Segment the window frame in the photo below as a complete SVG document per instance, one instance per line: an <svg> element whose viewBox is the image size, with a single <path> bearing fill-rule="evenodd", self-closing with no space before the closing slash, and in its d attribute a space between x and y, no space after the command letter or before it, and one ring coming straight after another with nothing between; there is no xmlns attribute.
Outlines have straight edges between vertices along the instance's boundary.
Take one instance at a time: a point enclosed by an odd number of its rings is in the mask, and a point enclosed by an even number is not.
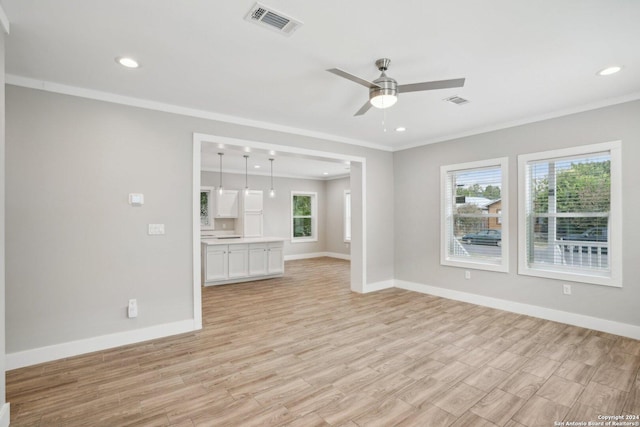
<svg viewBox="0 0 640 427"><path fill-rule="evenodd" d="M350 243L352 238L351 215L351 190L344 190L343 205L343 237L344 243Z"/></svg>
<svg viewBox="0 0 640 427"><path fill-rule="evenodd" d="M441 210L440 216L441 224L440 248L441 252L440 263L441 265L472 269L486 270L490 271L508 273L509 271L509 199L508 176L508 157L502 157L492 159L441 166L441 192L440 196ZM501 257L499 263L489 262L479 259L467 260L449 255L448 245L449 239L449 231L447 227L448 221L448 215L453 215L452 208L447 202L448 175L452 172L489 168L491 167L498 167L501 171L501 190L502 209L501 219L502 217L501 230L502 235L501 244Z"/></svg>
<svg viewBox="0 0 640 427"><path fill-rule="evenodd" d="M301 191L291 191L290 206L290 210L291 220L290 225L291 243L318 242L317 217L317 192ZM305 218L309 216L294 216L294 196L307 196L311 197L311 224L312 232L311 236L294 237L294 218Z"/></svg>
<svg viewBox="0 0 640 427"><path fill-rule="evenodd" d="M622 287L622 172L621 141L612 141L603 143L584 145L573 147L519 155L518 162L519 191L518 196L518 274L560 280L615 287ZM608 152L610 156L610 168L611 172L610 181L610 206L608 226L609 240L608 252L610 271L608 276L590 273L585 270L574 269L563 271L559 268L552 268L546 269L539 266L530 266L528 262L527 234L528 198L527 188L529 184L528 167L529 162L551 161L574 156L579 157Z"/></svg>
<svg viewBox="0 0 640 427"><path fill-rule="evenodd" d="M213 211L214 207L214 203L213 199L215 195L215 187L211 186L200 186L200 193L202 198L202 193L208 193L207 200L208 217L209 225L200 225L200 231L210 231L215 230L214 215Z"/></svg>

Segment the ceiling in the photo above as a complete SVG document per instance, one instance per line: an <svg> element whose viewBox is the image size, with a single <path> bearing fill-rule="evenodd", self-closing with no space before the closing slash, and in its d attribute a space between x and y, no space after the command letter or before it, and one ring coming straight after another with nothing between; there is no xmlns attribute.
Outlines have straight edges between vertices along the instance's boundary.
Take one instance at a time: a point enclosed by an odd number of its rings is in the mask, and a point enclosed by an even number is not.
<svg viewBox="0 0 640 427"><path fill-rule="evenodd" d="M257 149L248 150L243 147L225 144L223 149L216 143L203 142L201 148L201 170L220 172L220 157L217 153L223 153L222 162L222 169L225 174L229 173L244 174L246 170L249 175L260 175L271 176L271 165L269 159L274 159L273 166L273 173L274 177L297 178L320 180L327 180L350 176L350 163L345 161L322 158L306 155L299 155L292 153L283 153ZM244 155L248 156L245 169L245 160Z"/></svg>
<svg viewBox="0 0 640 427"><path fill-rule="evenodd" d="M207 112L230 120L390 150L395 150L629 100L640 98L640 0L495 0L491 1L463 0L448 2L432 0L326 0L322 1L264 0L264 4L304 22L289 38L243 20L255 1L167 0L1 0L12 26L6 45L7 83L39 86L42 81L122 95ZM401 84L466 77L464 88L401 94L397 105L385 110L372 109L362 117L353 116L367 99L367 88L324 71L335 66L369 80L379 76L374 60L385 56L392 60L388 73ZM142 64L137 70L124 69L113 60L120 56L132 56ZM606 77L596 76L596 72L614 63L624 67L621 73ZM460 106L442 101L453 94L471 101ZM394 132L399 125L407 128L405 133Z"/></svg>

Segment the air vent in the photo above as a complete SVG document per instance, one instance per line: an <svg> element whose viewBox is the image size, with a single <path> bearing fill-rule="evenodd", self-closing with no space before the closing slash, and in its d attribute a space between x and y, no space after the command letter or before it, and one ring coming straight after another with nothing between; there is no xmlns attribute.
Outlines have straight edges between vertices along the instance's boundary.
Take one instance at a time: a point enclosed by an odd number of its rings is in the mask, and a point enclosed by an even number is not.
<svg viewBox="0 0 640 427"><path fill-rule="evenodd" d="M303 23L289 16L287 16L257 2L249 11L245 17L245 20L252 22L269 29L288 36L297 30Z"/></svg>
<svg viewBox="0 0 640 427"><path fill-rule="evenodd" d="M469 103L470 101L466 99L462 98L458 96L451 96L453 97L446 98L443 100L457 105L463 105Z"/></svg>

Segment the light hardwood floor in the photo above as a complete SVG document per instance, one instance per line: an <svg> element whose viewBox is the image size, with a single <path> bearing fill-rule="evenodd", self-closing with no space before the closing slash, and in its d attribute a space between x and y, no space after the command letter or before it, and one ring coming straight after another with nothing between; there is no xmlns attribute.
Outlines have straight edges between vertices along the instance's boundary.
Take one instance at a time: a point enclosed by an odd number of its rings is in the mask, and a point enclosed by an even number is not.
<svg viewBox="0 0 640 427"><path fill-rule="evenodd" d="M325 258L288 262L285 278L203 289L203 331L133 345L7 372L7 391L12 410L12 426L256 426L279 425L302 426L553 426L555 421L597 421L598 415L640 414L640 341L436 297L394 289L363 295L349 292L349 265L346 261Z"/></svg>

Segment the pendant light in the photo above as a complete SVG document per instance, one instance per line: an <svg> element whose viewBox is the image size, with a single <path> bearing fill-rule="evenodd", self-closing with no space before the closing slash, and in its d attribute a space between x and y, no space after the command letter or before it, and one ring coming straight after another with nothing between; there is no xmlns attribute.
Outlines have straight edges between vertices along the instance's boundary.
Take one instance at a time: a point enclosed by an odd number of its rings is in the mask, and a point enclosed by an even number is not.
<svg viewBox="0 0 640 427"><path fill-rule="evenodd" d="M248 161L249 155L246 155L246 154L242 156L245 158L245 190L244 188L245 195L248 195L249 193L248 178Z"/></svg>
<svg viewBox="0 0 640 427"><path fill-rule="evenodd" d="M222 175L222 156L225 154L221 152L218 153L219 157L219 187L218 192L221 196L223 194Z"/></svg>
<svg viewBox="0 0 640 427"><path fill-rule="evenodd" d="M269 158L271 171L271 188L269 193L269 197L272 198L276 197L275 196L275 192L273 184L273 164L274 158Z"/></svg>

